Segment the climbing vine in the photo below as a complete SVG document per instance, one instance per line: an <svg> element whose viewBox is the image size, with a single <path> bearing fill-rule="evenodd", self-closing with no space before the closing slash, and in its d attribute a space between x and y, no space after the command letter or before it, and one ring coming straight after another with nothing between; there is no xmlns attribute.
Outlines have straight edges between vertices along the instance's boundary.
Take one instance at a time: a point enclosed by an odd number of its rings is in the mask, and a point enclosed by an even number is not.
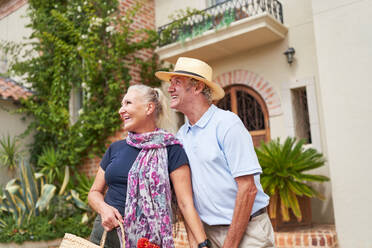
<svg viewBox="0 0 372 248"><path fill-rule="evenodd" d="M33 121L29 127L29 131L34 130L34 142L31 148L31 162L37 165L37 159L47 147L53 147L57 153L57 160L58 166L67 166L75 167L79 165L84 157L103 154L107 137L119 129L120 123L117 112L120 106L122 96L131 81L129 69L134 63L140 66L144 83L156 85L160 82L155 80L153 71L161 68L158 59L154 57L146 61L136 56L137 52L144 49L154 49L158 41L158 35L154 30L140 29L135 30L131 28L135 16L141 9L141 1L124 13L118 11L118 0L76 0L72 1L64 0L45 1L41 0L29 0L28 16L32 33L27 44L22 45L22 49L27 48L31 56L15 62L10 69L15 75L22 76L25 81L31 84L31 88L34 94L23 102L24 107L20 110L33 115ZM82 93L82 106L76 121L72 123L69 108L69 101L71 92L76 89Z"/></svg>

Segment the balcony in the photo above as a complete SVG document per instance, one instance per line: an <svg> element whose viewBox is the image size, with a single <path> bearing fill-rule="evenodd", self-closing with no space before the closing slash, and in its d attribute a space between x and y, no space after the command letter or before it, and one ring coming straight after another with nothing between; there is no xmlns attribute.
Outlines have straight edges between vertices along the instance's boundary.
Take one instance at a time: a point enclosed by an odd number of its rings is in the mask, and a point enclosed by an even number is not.
<svg viewBox="0 0 372 248"><path fill-rule="evenodd" d="M210 7L195 14L165 25L158 28L158 32L161 38L157 52L161 59L173 63L181 56L193 57L205 60L210 61L235 54L273 42L284 39L288 31L287 27L283 23L282 4L276 0L228 0Z"/></svg>

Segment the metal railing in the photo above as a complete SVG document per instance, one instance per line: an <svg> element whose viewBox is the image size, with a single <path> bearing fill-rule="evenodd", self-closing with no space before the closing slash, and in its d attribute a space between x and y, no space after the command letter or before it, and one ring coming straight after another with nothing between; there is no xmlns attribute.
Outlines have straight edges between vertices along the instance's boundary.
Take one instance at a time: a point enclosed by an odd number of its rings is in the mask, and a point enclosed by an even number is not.
<svg viewBox="0 0 372 248"><path fill-rule="evenodd" d="M195 37L211 29L217 29L224 26L228 26L232 22L245 18L263 13L267 13L271 15L282 24L283 22L282 4L276 0L229 0L219 3L199 12L199 13L184 18L182 22L178 20L160 27L157 29L160 36L159 47L179 41L184 41L190 37Z"/></svg>

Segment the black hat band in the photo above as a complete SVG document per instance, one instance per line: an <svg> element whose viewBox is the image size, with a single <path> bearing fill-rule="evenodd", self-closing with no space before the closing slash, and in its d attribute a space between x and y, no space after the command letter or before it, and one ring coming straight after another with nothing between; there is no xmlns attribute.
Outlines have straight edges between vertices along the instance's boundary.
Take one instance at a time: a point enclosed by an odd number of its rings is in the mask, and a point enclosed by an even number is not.
<svg viewBox="0 0 372 248"><path fill-rule="evenodd" d="M176 73L182 73L191 75L200 77L204 79L206 79L206 78L196 73L186 71L180 70L174 71Z"/></svg>

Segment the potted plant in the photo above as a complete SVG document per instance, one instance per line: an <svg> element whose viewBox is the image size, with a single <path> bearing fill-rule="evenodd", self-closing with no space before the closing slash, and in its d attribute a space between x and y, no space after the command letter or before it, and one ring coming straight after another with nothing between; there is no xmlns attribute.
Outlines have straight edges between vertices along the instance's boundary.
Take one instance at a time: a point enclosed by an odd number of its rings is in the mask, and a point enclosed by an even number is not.
<svg viewBox="0 0 372 248"><path fill-rule="evenodd" d="M321 167L326 163L323 154L312 148L304 149L305 140L296 140L296 138L288 137L282 145L279 138L271 141L266 144L262 142L260 147L255 148L258 158L263 170L261 177L261 181L264 191L270 196L269 215L272 221L275 230L286 226L311 223L311 211L310 198L315 197L322 199L324 197L308 184L308 182L320 182L329 181L328 176L309 174L305 172Z"/></svg>

